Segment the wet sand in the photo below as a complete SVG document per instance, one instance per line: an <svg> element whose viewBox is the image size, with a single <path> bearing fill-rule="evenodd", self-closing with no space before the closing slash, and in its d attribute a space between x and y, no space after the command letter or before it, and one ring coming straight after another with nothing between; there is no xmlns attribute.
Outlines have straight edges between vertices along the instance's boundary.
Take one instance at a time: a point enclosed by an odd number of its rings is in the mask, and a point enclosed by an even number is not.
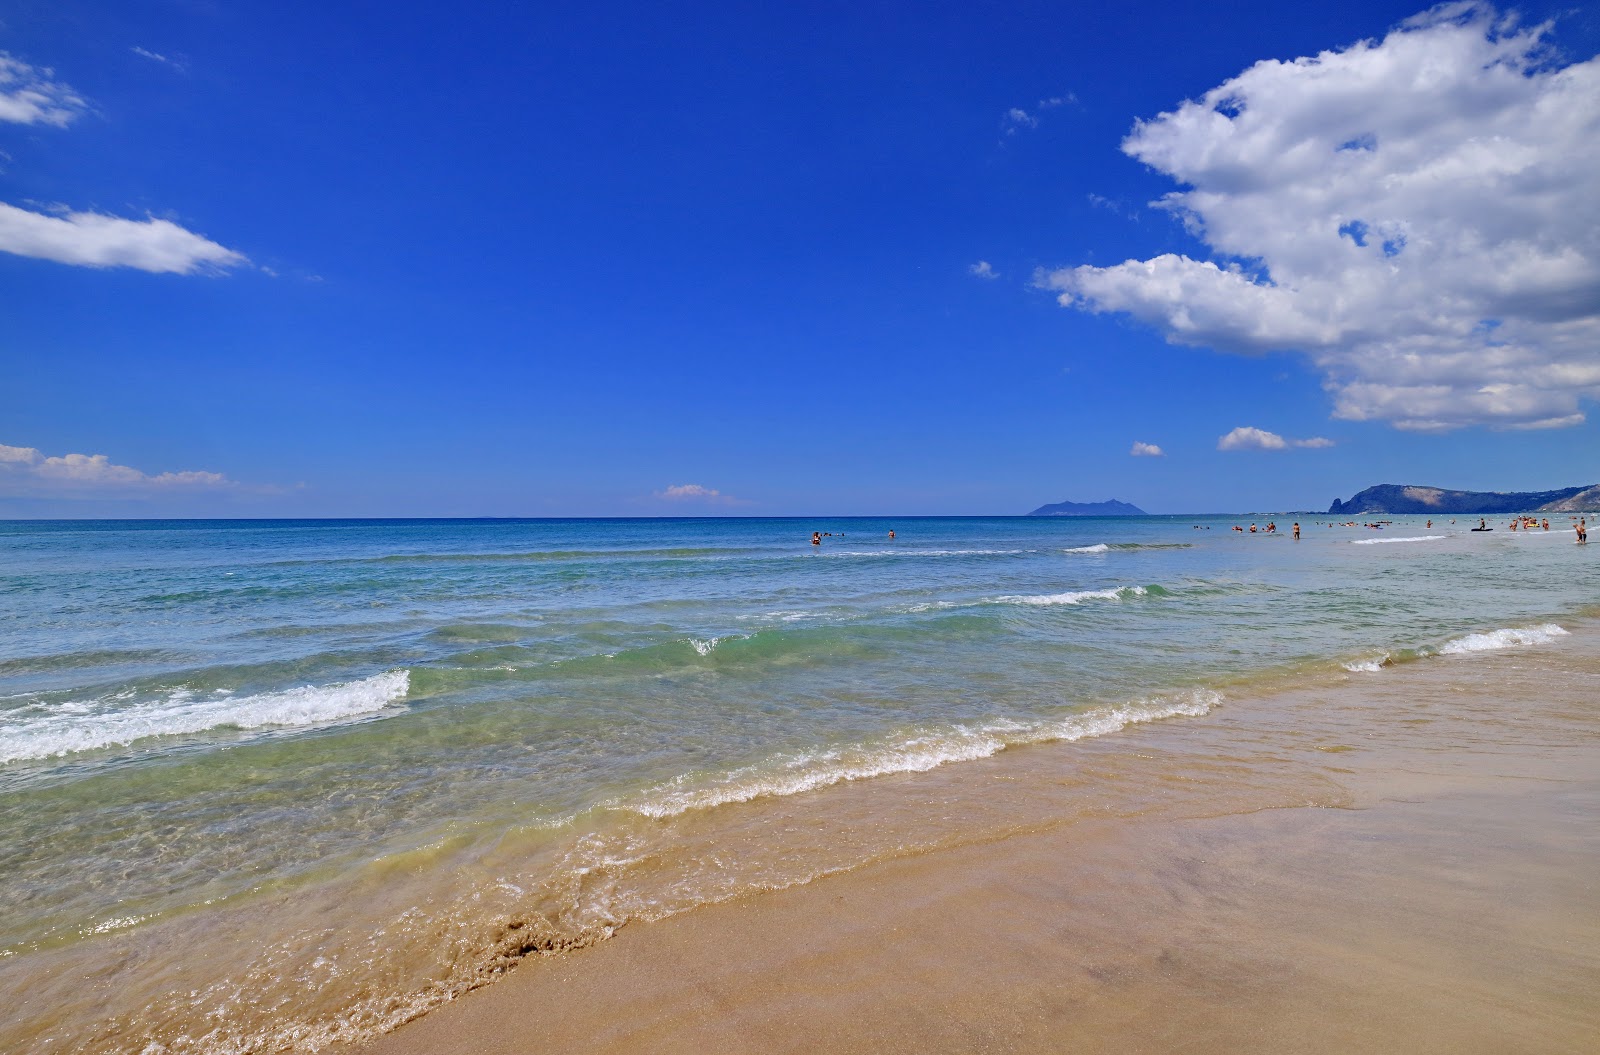
<svg viewBox="0 0 1600 1055"><path fill-rule="evenodd" d="M365 1047L370 1054L530 1052L1222 1052L1593 1052L1600 1049L1600 686L1600 632L1588 625L1557 646L1420 662L1324 686L1235 701L1203 719L1163 723L1092 741L1019 750L898 782L943 803L994 786L1095 790L1097 800L1055 822L1038 818L985 839L884 860L785 890L756 894L627 927L592 948L526 959L498 983L472 992ZM838 795L872 796L869 781Z"/></svg>

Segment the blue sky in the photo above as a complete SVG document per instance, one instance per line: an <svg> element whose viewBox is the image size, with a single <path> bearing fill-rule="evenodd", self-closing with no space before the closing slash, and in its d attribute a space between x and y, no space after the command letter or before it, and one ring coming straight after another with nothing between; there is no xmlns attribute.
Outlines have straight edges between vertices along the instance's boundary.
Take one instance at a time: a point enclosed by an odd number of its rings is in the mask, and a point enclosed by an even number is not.
<svg viewBox="0 0 1600 1055"><path fill-rule="evenodd" d="M1422 12L1419 4L1133 4L487 5L15 1L0 16L0 516L1017 514L1047 501L1122 498L1157 512L1318 507L1379 481L1512 490L1595 482L1600 318L1596 10L1545 4ZM1318 64L1257 66L1327 52Z"/></svg>

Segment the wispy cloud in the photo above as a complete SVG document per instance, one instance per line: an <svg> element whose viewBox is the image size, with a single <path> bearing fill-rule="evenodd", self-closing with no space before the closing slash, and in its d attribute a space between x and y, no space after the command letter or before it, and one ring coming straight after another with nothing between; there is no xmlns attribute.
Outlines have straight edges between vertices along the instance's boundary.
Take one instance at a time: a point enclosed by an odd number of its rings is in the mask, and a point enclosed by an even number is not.
<svg viewBox="0 0 1600 1055"><path fill-rule="evenodd" d="M1008 110L1002 120L1002 126L1006 135L1015 135L1019 129L1030 128L1036 128L1039 122L1036 116L1021 108L1014 107Z"/></svg>
<svg viewBox="0 0 1600 1055"><path fill-rule="evenodd" d="M1000 275L987 260L980 260L969 266L968 272L977 277L985 279L998 279Z"/></svg>
<svg viewBox="0 0 1600 1055"><path fill-rule="evenodd" d="M121 495L187 492L238 488L238 484L220 473L194 470L150 474L135 468L111 462L107 455L72 453L48 457L36 448L0 445L0 492L8 496L29 495L55 495L69 497L104 497Z"/></svg>
<svg viewBox="0 0 1600 1055"><path fill-rule="evenodd" d="M1261 450L1266 451L1281 451L1293 448L1317 449L1335 447L1334 441L1320 436L1303 439L1289 439L1272 432L1252 427L1243 426L1235 428L1218 439L1217 446L1218 451Z"/></svg>
<svg viewBox="0 0 1600 1055"><path fill-rule="evenodd" d="M1207 261L1173 253L1107 267L1079 266L1041 275L1065 306L1130 315L1162 331L1169 341L1244 353L1300 351L1322 370L1337 419L1386 421L1406 430L1443 430L1465 426L1558 427L1583 422L1582 401L1600 399L1600 199L1594 188L1600 159L1600 58L1558 67L1548 24L1524 26L1483 2L1443 4L1400 25L1384 38L1291 61L1264 60L1192 101L1135 125L1122 150L1183 186L1160 199L1215 256Z"/></svg>
<svg viewBox="0 0 1600 1055"><path fill-rule="evenodd" d="M1131 218L1139 216L1139 210L1131 206L1124 199L1114 199L1091 192L1086 195L1087 200L1091 206L1108 211L1116 215Z"/></svg>
<svg viewBox="0 0 1600 1055"><path fill-rule="evenodd" d="M1078 102L1076 96L1070 92L1061 96L1053 96L1038 100L1031 109L1020 107L1013 107L1007 110L1001 120L1002 133L1007 136L1014 136L1021 130L1037 128L1040 124L1039 113Z"/></svg>
<svg viewBox="0 0 1600 1055"><path fill-rule="evenodd" d="M165 219L131 220L99 213L69 211L55 217L0 203L0 251L74 265L94 267L129 267L152 272L187 274L206 269L220 270L246 262L247 257Z"/></svg>
<svg viewBox="0 0 1600 1055"><path fill-rule="evenodd" d="M669 485L664 490L653 492L655 498L672 502L702 503L717 505L733 505L746 504L744 500L727 495L716 489L708 488L698 484Z"/></svg>
<svg viewBox="0 0 1600 1055"><path fill-rule="evenodd" d="M1135 441L1130 450L1130 455L1136 457L1162 457L1166 453L1159 445L1147 443L1140 441Z"/></svg>
<svg viewBox="0 0 1600 1055"><path fill-rule="evenodd" d="M134 54L160 64L165 65L177 72L182 73L187 71L186 64L178 60L154 51L139 46L135 46L129 49Z"/></svg>
<svg viewBox="0 0 1600 1055"><path fill-rule="evenodd" d="M64 127L88 109L85 101L69 86L56 80L53 70L28 64L5 52L0 52L0 121L24 124L43 124Z"/></svg>

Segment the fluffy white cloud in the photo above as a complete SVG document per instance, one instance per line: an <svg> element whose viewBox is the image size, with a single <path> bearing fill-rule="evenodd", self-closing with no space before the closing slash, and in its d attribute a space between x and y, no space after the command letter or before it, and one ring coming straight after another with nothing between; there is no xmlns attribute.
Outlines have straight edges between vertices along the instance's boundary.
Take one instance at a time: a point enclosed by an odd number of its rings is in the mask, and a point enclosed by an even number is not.
<svg viewBox="0 0 1600 1055"><path fill-rule="evenodd" d="M1130 455L1137 457L1159 457L1164 456L1164 450L1158 445L1138 441L1134 441L1130 450Z"/></svg>
<svg viewBox="0 0 1600 1055"><path fill-rule="evenodd" d="M46 124L63 127L86 110L86 102L66 85L55 80L53 70L33 66L0 51L0 121L24 124Z"/></svg>
<svg viewBox="0 0 1600 1055"><path fill-rule="evenodd" d="M152 475L131 467L115 464L104 454L89 455L74 453L48 457L35 448L0 445L0 493L15 495L63 494L100 496L185 489L231 488L238 485L220 473L201 471L164 472Z"/></svg>
<svg viewBox="0 0 1600 1055"><path fill-rule="evenodd" d="M246 257L169 221L155 218L137 221L92 212L68 212L60 216L48 216L0 202L0 251L83 266L98 267L127 266L147 271L186 274L206 268L220 269L243 263Z"/></svg>
<svg viewBox="0 0 1600 1055"><path fill-rule="evenodd" d="M981 260L969 266L968 270L971 275L986 279L996 279L1000 277L999 274L988 261Z"/></svg>
<svg viewBox="0 0 1600 1055"><path fill-rule="evenodd" d="M677 502L689 501L731 505L741 504L742 500L724 494L718 490L704 487L698 484L669 485L665 490L654 492L654 498Z"/></svg>
<svg viewBox="0 0 1600 1055"><path fill-rule="evenodd" d="M205 269L222 269L246 262L247 257L165 219L132 220L94 212L62 211L54 216L0 202L0 251L69 264L93 267L131 267L147 271L186 274ZM0 51L0 121L64 127L88 108L84 100L68 86L55 80L52 70L33 66ZM170 62L166 57L135 47L134 52L157 61Z"/></svg>
<svg viewBox="0 0 1600 1055"><path fill-rule="evenodd" d="M1506 427L1558 427L1583 421L1582 403L1600 395L1600 58L1560 66L1547 46L1550 26L1523 26L1484 3L1443 4L1402 24L1382 39L1287 62L1263 60L1199 98L1137 125L1122 146L1127 153L1186 186L1155 203L1175 213L1215 253L1215 261L1170 254L1108 267L1081 266L1038 275L1068 306L1129 314L1161 330L1170 341L1236 352L1301 351L1322 368L1338 419L1389 421L1401 428L1435 430L1478 424Z"/></svg>
<svg viewBox="0 0 1600 1055"><path fill-rule="evenodd" d="M1217 449L1222 451L1261 450L1279 451L1294 448L1322 449L1335 446L1334 441L1321 437L1313 437L1305 439L1288 439L1276 433L1247 426L1234 429L1218 439Z"/></svg>

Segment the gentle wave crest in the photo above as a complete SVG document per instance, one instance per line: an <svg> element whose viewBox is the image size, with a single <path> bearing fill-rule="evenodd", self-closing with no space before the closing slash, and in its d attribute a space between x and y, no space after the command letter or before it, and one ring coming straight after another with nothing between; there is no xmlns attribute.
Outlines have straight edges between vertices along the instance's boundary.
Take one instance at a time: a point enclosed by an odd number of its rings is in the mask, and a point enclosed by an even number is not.
<svg viewBox="0 0 1600 1055"><path fill-rule="evenodd" d="M1352 673L1376 673L1390 663L1390 656L1386 653L1382 657L1349 662L1342 664L1344 669Z"/></svg>
<svg viewBox="0 0 1600 1055"><path fill-rule="evenodd" d="M1386 538L1376 538L1352 540L1351 545L1369 545L1395 543L1404 543L1443 540L1449 537L1442 535L1427 535L1423 536Z"/></svg>
<svg viewBox="0 0 1600 1055"><path fill-rule="evenodd" d="M1099 590L1081 591L1070 591L1053 594L1027 595L1006 595L990 599L984 603L995 604L1008 604L1034 606L1077 605L1089 600L1122 600L1127 598L1146 595L1148 591L1144 586L1126 586Z"/></svg>
<svg viewBox="0 0 1600 1055"><path fill-rule="evenodd" d="M1103 543L1069 548L1063 550L1062 553L1075 554L1084 554L1088 555L1097 554L1103 554L1109 552L1111 547L1107 544Z"/></svg>
<svg viewBox="0 0 1600 1055"><path fill-rule="evenodd" d="M353 681L320 686L311 685L249 696L228 696L196 700L188 690L176 690L163 699L118 709L115 702L65 705L44 716L0 725L0 764L53 757L129 744L149 737L198 733L221 728L244 730L314 726L377 712L407 696L411 672L402 668Z"/></svg>
<svg viewBox="0 0 1600 1055"><path fill-rule="evenodd" d="M1456 655L1549 643L1559 637L1569 635L1568 631L1556 624L1543 624L1538 626L1523 628L1504 628L1482 633L1471 634L1452 640L1439 648L1439 653L1446 655Z"/></svg>
<svg viewBox="0 0 1600 1055"><path fill-rule="evenodd" d="M689 639L690 644L697 654L703 657L709 656L721 642L731 640L748 640L749 635L736 634L730 635L712 636L704 639L694 638Z"/></svg>
<svg viewBox="0 0 1600 1055"><path fill-rule="evenodd" d="M689 777L680 778L644 794L637 801L613 803L612 807L663 820L686 812L769 797L791 796L845 782L892 774L924 772L952 762L982 759L1011 747L1048 742L1073 741L1115 733L1129 726L1178 716L1203 717L1224 700L1219 692L1201 689L1178 695L1100 707L1060 719L1033 723L1005 721L976 727L960 726L941 731L915 734L884 744L775 756L761 763L737 769L700 786L692 786Z"/></svg>

